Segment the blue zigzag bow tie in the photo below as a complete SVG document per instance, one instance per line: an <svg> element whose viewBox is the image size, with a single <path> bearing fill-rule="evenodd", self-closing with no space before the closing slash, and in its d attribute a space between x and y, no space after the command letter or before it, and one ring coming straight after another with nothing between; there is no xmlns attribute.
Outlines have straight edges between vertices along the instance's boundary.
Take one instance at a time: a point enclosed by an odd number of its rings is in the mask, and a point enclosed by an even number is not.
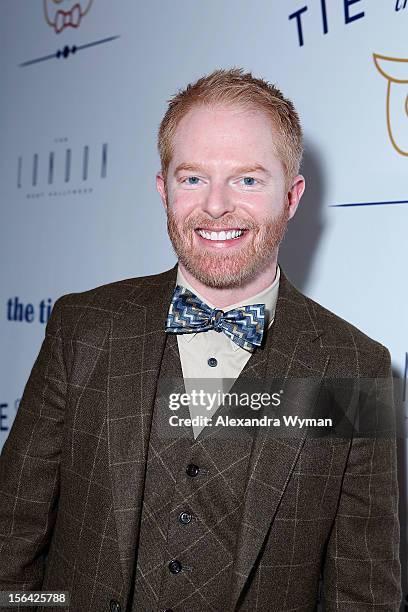
<svg viewBox="0 0 408 612"><path fill-rule="evenodd" d="M210 307L185 287L177 285L172 300L167 318L165 331L178 334L204 332L212 329L218 332L224 332L233 342L252 353L256 347L261 345L265 321L264 304L245 305L225 312L219 309Z"/></svg>

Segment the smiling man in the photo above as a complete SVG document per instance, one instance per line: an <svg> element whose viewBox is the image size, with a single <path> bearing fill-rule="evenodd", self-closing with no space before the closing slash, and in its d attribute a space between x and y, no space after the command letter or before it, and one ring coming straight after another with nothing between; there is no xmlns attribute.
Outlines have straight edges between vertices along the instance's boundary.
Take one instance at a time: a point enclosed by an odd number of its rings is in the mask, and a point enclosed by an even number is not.
<svg viewBox="0 0 408 612"><path fill-rule="evenodd" d="M279 148L279 140L268 115L261 109L218 104L214 106L196 106L181 118L173 139L173 155L165 173L158 173L157 186L167 211L169 235L179 259L179 268L188 281L222 306L255 294L270 284L275 275L278 249L289 219L294 213L304 189L303 176L293 176L293 169L285 170L285 160ZM292 137L300 140L300 127Z"/></svg>
<svg viewBox="0 0 408 612"><path fill-rule="evenodd" d="M175 94L160 125L158 144L162 166L155 179L167 216L169 235L179 262L174 268L156 275L129 279L60 298L54 306L41 350L32 371L0 462L0 590L68 591L70 610L153 612L314 611L323 595L326 611L399 610L400 586L398 495L393 417L389 350L295 289L278 265L278 248L303 194L305 182L299 171L302 152L302 132L295 108L274 85L236 68L215 71ZM311 427L286 429L280 422L311 422L341 413L342 428L317 436ZM222 393L243 397L240 390L259 404L230 406Z"/></svg>

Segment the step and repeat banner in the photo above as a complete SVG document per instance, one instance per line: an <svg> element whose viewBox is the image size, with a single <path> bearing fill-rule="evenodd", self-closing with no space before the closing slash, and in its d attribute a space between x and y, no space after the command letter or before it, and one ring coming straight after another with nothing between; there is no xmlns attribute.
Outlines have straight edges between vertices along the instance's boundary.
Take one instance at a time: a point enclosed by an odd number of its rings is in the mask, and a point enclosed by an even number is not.
<svg viewBox="0 0 408 612"><path fill-rule="evenodd" d="M191 81L218 68L241 67L278 85L295 103L304 127L306 192L281 249L281 264L287 275L303 291L390 348L395 374L405 381L408 371L408 339L405 307L408 297L405 269L408 217L408 0L284 0L207 0L203 2L152 0L146 2L98 0L3 0L0 24L0 134L1 262L0 449L8 435L27 379L44 335L45 324L55 301L62 294L85 290L111 281L163 271L176 262L167 236L164 210L155 189L155 174L159 167L156 140L158 127L170 96ZM402 552L406 551L407 463L406 439L399 440L401 500L403 517Z"/></svg>

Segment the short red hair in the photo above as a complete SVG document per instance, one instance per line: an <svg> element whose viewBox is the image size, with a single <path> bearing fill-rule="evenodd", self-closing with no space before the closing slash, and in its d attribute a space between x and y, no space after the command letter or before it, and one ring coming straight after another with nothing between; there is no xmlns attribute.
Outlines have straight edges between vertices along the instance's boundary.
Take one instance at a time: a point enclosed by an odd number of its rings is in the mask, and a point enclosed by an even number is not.
<svg viewBox="0 0 408 612"><path fill-rule="evenodd" d="M213 106L218 105L234 105L246 108L257 108L264 111L271 119L277 138L276 144L278 154L283 165L288 187L299 172L303 151L303 137L299 117L292 102L284 97L280 90L275 86L260 78L254 78L250 72L244 73L243 69L235 67L227 70L223 69L217 70L206 76L202 77L174 95L168 102L169 106L160 124L158 135L158 149L161 161L161 168L165 180L173 152L173 140L176 129L180 121L189 111L193 107L199 105Z"/></svg>

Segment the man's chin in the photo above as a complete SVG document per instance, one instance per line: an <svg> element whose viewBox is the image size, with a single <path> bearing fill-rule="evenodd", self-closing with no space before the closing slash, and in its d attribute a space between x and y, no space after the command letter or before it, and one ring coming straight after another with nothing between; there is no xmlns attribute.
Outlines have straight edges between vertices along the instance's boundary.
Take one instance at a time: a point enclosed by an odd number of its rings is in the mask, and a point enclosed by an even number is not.
<svg viewBox="0 0 408 612"><path fill-rule="evenodd" d="M179 231L175 222L168 218L169 237L179 261L190 274L203 284L212 288L231 289L245 286L258 276L272 267L277 255L277 251L284 234L287 223L287 217L283 214L281 218L263 227L263 232L252 235L252 240L233 248L208 248L204 246L195 244L194 238L187 239L188 231L183 236Z"/></svg>
<svg viewBox="0 0 408 612"><path fill-rule="evenodd" d="M186 258L179 257L179 260L192 276L205 285L212 288L229 289L240 287L250 281L259 270L255 270L253 265L240 261L222 261L222 257L217 261L209 261L208 259L202 258L195 260L190 257Z"/></svg>

